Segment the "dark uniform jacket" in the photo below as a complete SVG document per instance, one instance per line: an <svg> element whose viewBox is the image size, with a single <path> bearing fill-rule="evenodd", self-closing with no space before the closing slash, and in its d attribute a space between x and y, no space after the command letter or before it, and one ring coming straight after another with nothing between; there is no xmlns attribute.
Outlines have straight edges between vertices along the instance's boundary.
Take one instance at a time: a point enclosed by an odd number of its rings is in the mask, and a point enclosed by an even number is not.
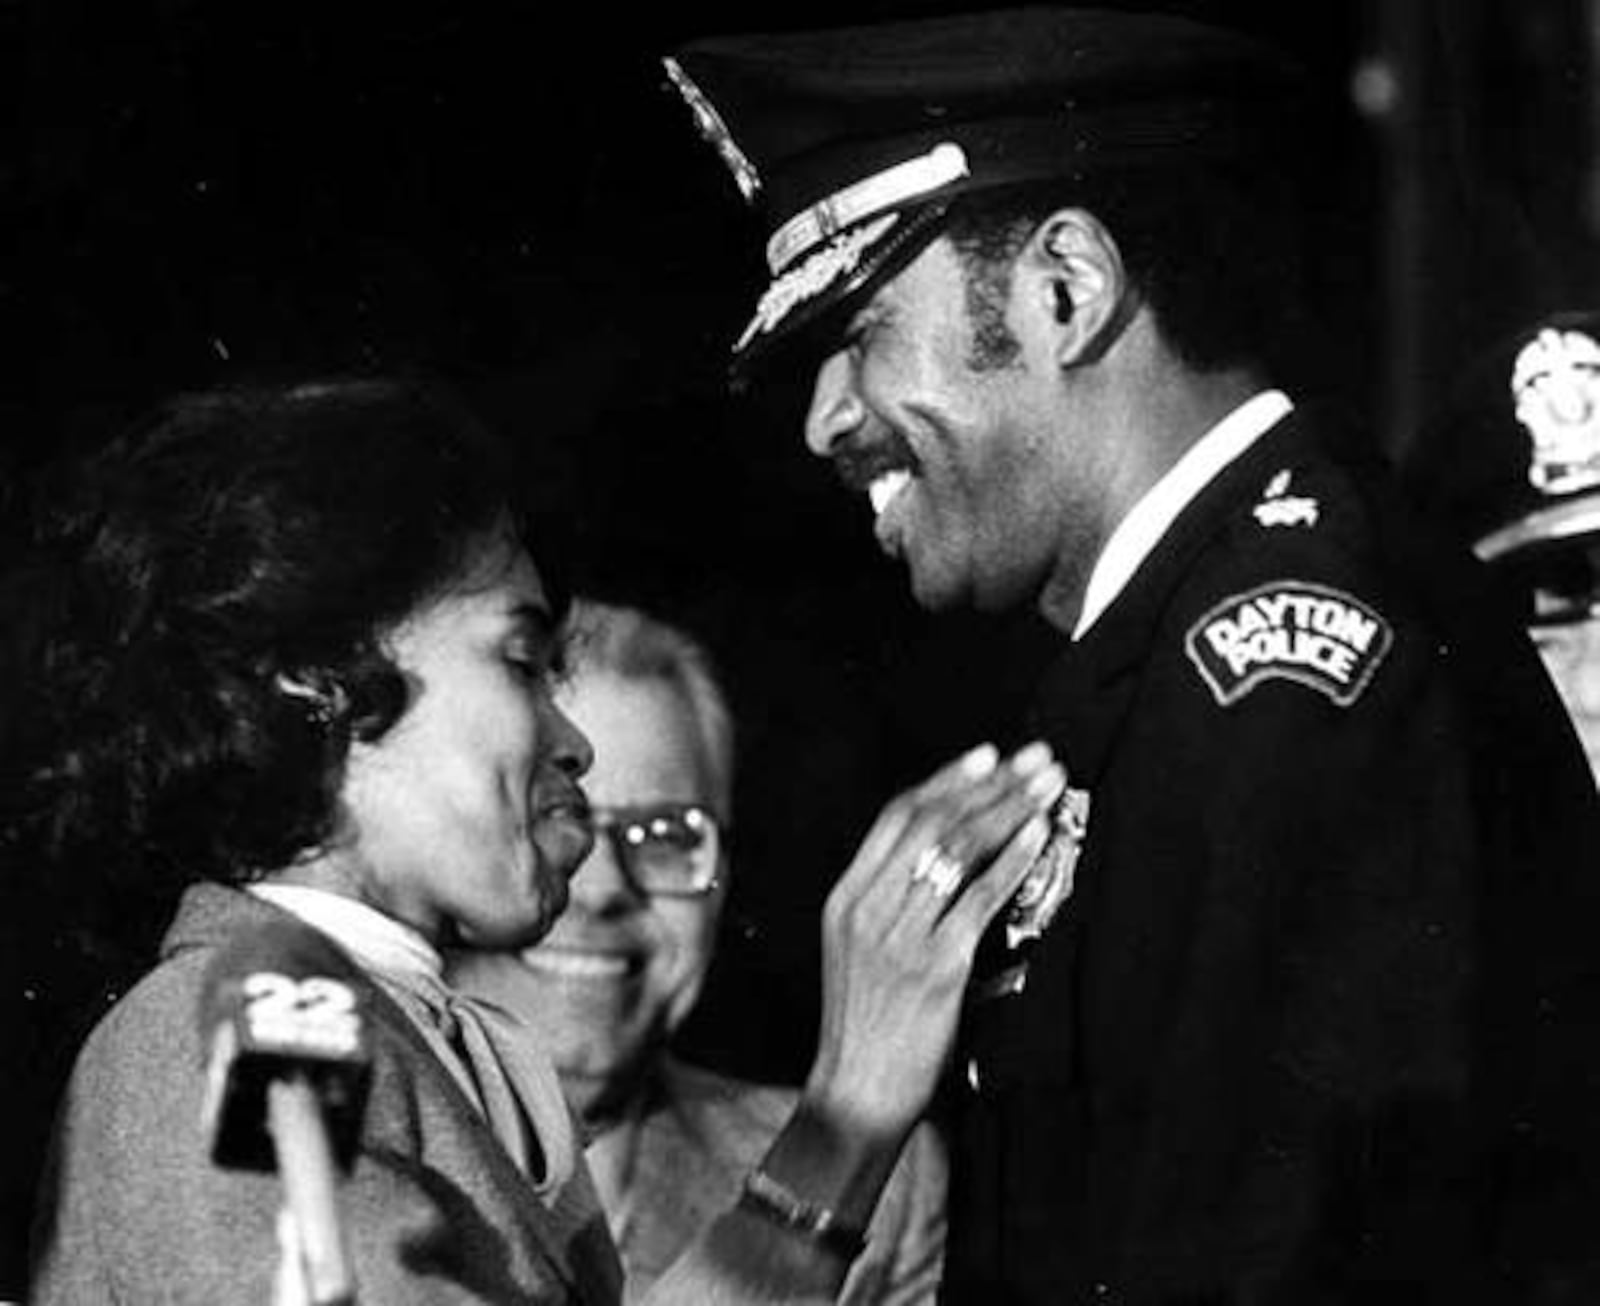
<svg viewBox="0 0 1600 1306"><path fill-rule="evenodd" d="M1600 1170L1595 959L1600 959L1600 815L1582 754L1534 652L1511 614L1491 609L1472 560L1431 542L1376 466L1338 448L1303 411L1287 418L1217 476L1184 511L1096 625L1063 651L1041 686L1034 723L1092 799L1073 895L1034 949L1024 991L973 1008L956 1111L945 1301L965 1303L1235 1303L1600 1301L1576 1264L1600 1247L1600 1205L1581 1183Z"/></svg>

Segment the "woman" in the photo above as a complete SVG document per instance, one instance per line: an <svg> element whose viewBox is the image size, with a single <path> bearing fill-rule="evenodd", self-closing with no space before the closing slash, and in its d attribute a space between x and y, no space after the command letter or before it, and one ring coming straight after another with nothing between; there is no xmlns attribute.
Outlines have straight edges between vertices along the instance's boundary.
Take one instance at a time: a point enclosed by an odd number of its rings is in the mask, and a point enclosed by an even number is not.
<svg viewBox="0 0 1600 1306"><path fill-rule="evenodd" d="M359 379L180 398L89 463L62 504L44 516L33 555L7 586L28 697L7 707L5 840L55 883L102 868L120 884L180 898L156 967L125 995L88 1038L67 1091L35 1229L35 1303L297 1301L324 1285L324 1243L346 1246L360 1298L377 1303L616 1301L619 1266L550 1067L490 1013L460 1002L440 980L442 947L524 947L548 931L592 842L580 780L592 760L588 742L554 704L559 613L500 488L509 482L488 438L453 406L415 384ZM1065 778L1038 749L1003 764L980 749L888 806L825 910L824 1015L817 1059L798 1105L739 1198L656 1286L661 1302L828 1300L841 1281L881 1187L947 1056L975 940L1043 844L1043 812ZM222 1066L211 1008L219 967L272 930L287 954L315 956L363 1014L370 1064L367 1095L344 1154L336 1237L299 1209L282 1221L279 1177L213 1159L205 1121L205 1065Z"/></svg>
<svg viewBox="0 0 1600 1306"><path fill-rule="evenodd" d="M537 944L516 954L473 950L455 956L451 983L504 1005L537 1029L588 1138L585 1153L622 1258L630 1300L642 1297L715 1215L736 1200L743 1177L759 1159L794 1107L794 1092L741 1081L684 1062L672 1054L669 1042L693 1009L712 960L729 878L729 829L734 783L734 729L730 709L707 652L687 633L638 609L580 599L569 616L569 672L557 700L593 743L596 761L584 783L601 837L571 883L569 908ZM915 1132L873 1218L867 1250L853 1264L841 1301L858 1304L933 1301L942 1264L946 1168L936 1131L927 1126Z"/></svg>

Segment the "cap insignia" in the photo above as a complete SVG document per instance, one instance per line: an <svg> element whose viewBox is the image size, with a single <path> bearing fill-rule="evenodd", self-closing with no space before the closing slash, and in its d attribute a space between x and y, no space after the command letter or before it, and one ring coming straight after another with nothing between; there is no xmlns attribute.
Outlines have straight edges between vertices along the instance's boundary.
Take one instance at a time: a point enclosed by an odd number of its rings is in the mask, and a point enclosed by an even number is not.
<svg viewBox="0 0 1600 1306"><path fill-rule="evenodd" d="M1292 496L1288 494L1292 473L1287 469L1282 469L1269 481L1262 498L1251 511L1262 527L1314 526L1317 522L1320 509L1319 500L1308 496Z"/></svg>
<svg viewBox="0 0 1600 1306"><path fill-rule="evenodd" d="M776 275L809 249L866 218L927 195L970 173L966 152L954 142L943 142L924 154L905 161L851 184L790 218L769 239L766 250L769 269Z"/></svg>
<svg viewBox="0 0 1600 1306"><path fill-rule="evenodd" d="M771 283L761 297L754 316L735 345L734 352L742 351L756 336L771 330L798 306L822 293L858 265L865 252L897 223L900 214L890 213L837 237Z"/></svg>
<svg viewBox="0 0 1600 1306"><path fill-rule="evenodd" d="M1348 707L1361 696L1394 641L1392 630L1382 615L1344 591L1309 582L1284 580L1226 597L1190 628L1185 641L1187 655L1220 706L1232 706L1264 682L1279 678L1319 691L1338 706Z"/></svg>
<svg viewBox="0 0 1600 1306"><path fill-rule="evenodd" d="M692 111L696 126L703 138L715 148L732 174L734 181L745 201L752 202L761 189L761 180L755 167L735 142L724 121L709 99L693 81L675 58L665 57L663 64L669 79Z"/></svg>
<svg viewBox="0 0 1600 1306"><path fill-rule="evenodd" d="M1515 360L1511 385L1517 420L1529 434L1533 445L1528 475L1533 486L1545 494L1565 494L1600 484L1600 345L1586 333L1546 328L1520 350Z"/></svg>

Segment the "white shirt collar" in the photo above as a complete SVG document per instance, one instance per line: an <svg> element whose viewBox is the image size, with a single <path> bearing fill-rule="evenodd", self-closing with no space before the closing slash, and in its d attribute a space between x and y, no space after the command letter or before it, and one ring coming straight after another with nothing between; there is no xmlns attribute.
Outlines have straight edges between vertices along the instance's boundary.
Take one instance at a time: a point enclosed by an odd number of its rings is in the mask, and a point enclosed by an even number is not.
<svg viewBox="0 0 1600 1306"><path fill-rule="evenodd" d="M366 970L379 973L423 976L437 983L442 982L443 965L441 955L419 932L359 901L334 892L303 885L276 883L253 883L247 886L250 892L286 910L340 944Z"/></svg>
<svg viewBox="0 0 1600 1306"><path fill-rule="evenodd" d="M1279 389L1259 392L1230 412L1200 437L1148 491L1143 495L1113 531L1092 570L1072 639L1080 640L1125 587L1177 517L1210 481L1294 408L1291 399Z"/></svg>

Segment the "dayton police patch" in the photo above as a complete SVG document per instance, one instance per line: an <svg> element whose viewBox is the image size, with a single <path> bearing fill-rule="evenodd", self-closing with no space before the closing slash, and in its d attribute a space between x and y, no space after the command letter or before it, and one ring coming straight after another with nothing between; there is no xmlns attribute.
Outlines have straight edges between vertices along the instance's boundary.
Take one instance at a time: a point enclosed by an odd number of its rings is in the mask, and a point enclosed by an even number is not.
<svg viewBox="0 0 1600 1306"><path fill-rule="evenodd" d="M1231 706L1265 681L1282 678L1312 688L1342 707L1352 704L1366 687L1393 643L1392 629L1381 615L1346 592L1313 583L1285 579L1225 598L1196 623L1186 636L1186 651L1219 704Z"/></svg>

